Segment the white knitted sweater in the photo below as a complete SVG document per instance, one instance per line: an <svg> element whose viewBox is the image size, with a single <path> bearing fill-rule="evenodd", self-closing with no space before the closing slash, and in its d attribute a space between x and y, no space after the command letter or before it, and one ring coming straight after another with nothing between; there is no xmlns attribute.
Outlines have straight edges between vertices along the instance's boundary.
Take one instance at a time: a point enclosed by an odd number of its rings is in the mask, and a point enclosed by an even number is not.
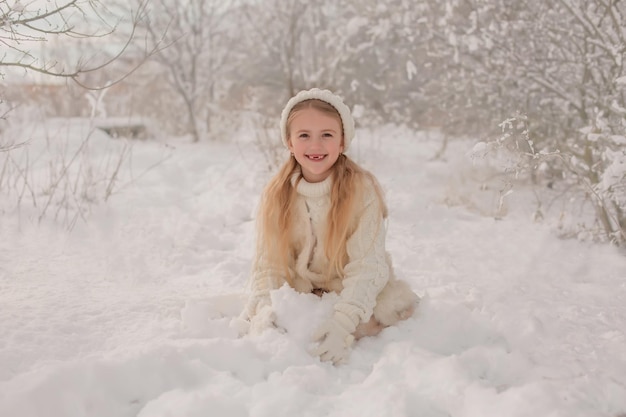
<svg viewBox="0 0 626 417"><path fill-rule="evenodd" d="M355 323L366 322L370 319L379 294L390 278L391 266L385 250L385 236L386 232L379 200L372 183L367 179L362 201L356 203L353 233L349 236L346 247L348 258L343 277L335 276L328 283L323 275L328 261L324 253L324 242L330 199L332 180L329 176L325 181L317 183L308 183L302 178L297 186L297 197L292 238L292 245L296 256L289 260L290 273L294 281L294 287L298 292L308 293L317 288L340 293L340 299L334 308L349 315ZM252 291L247 308L248 317L254 316L260 307L270 304L269 291L278 288L285 283L284 275L279 268L268 264L261 252L258 267L253 271L252 284Z"/></svg>

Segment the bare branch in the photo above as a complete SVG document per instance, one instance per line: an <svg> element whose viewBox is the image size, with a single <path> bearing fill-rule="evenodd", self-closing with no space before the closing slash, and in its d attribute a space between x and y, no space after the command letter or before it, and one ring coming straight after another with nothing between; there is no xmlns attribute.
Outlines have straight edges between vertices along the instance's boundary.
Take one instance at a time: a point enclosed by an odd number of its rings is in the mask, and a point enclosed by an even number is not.
<svg viewBox="0 0 626 417"><path fill-rule="evenodd" d="M139 63L119 78L102 86L91 86L81 80L81 76L102 70L121 58L136 39L136 31L140 20L145 12L146 5L148 0L141 0L136 11L131 13L132 24L130 33L121 49L112 57L100 64L91 66L79 61L73 71L62 68L57 69L58 62L45 62L38 65L37 58L28 50L19 47L19 42L45 42L47 35L64 35L71 38L97 38L111 35L117 28L119 22L112 26L107 24L111 29L103 33L87 33L76 30L70 23L64 12L73 9L86 16L78 0L70 0L65 4L44 12L36 11L34 16L26 16L27 12L11 10L3 11L3 16L0 20L0 43L7 45L13 51L23 55L18 59L10 59L7 53L0 57L0 67L15 67L49 76L70 79L80 86L87 89L96 90L107 88L122 81L133 73L151 56L159 52L162 48L161 43L156 43L152 49L147 51ZM45 22L52 18L61 20L60 24L47 28L40 28L36 23ZM106 20L94 5L90 3L91 10L101 21L106 23ZM20 26L33 32L19 31L15 28ZM2 32L9 36L2 36Z"/></svg>
<svg viewBox="0 0 626 417"><path fill-rule="evenodd" d="M28 25L29 23L42 21L49 17L56 16L60 15L62 11L71 7L75 6L78 0L71 0L70 2L51 10L47 13L39 14L31 18L26 18L13 20L9 20L12 25ZM0 21L0 23L4 23L4 21ZM4 19L8 21L8 18Z"/></svg>
<svg viewBox="0 0 626 417"><path fill-rule="evenodd" d="M30 141L25 141L21 142L12 144L0 144L0 152L8 152L15 149L19 148L27 144Z"/></svg>

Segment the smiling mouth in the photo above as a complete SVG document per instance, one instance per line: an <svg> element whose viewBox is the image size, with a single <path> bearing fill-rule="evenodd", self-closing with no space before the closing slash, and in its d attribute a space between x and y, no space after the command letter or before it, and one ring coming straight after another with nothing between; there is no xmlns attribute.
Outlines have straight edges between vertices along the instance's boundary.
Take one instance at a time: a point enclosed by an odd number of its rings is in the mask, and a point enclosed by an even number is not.
<svg viewBox="0 0 626 417"><path fill-rule="evenodd" d="M315 154L317 155L306 155L308 159L315 161L319 161L324 159L327 155L319 155Z"/></svg>

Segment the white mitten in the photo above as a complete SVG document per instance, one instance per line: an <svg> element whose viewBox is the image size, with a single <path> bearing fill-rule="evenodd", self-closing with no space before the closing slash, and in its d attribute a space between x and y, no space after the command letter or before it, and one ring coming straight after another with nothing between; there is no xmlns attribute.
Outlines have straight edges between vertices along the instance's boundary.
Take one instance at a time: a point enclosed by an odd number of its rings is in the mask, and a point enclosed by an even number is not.
<svg viewBox="0 0 626 417"><path fill-rule="evenodd" d="M249 334L254 335L258 335L267 329L272 327L276 327L275 323L276 317L273 308L269 305L264 305L258 307L255 315L251 317L250 321Z"/></svg>
<svg viewBox="0 0 626 417"><path fill-rule="evenodd" d="M347 361L354 338L353 334L356 328L354 321L346 314L340 311L335 311L334 315L319 327L313 336L313 340L319 342L318 346L310 352L315 356L319 356L322 361L331 361L335 364L341 363Z"/></svg>
<svg viewBox="0 0 626 417"><path fill-rule="evenodd" d="M229 324L229 327L237 332L239 338L248 333L250 329L250 322L247 315L244 310L239 316L232 318Z"/></svg>

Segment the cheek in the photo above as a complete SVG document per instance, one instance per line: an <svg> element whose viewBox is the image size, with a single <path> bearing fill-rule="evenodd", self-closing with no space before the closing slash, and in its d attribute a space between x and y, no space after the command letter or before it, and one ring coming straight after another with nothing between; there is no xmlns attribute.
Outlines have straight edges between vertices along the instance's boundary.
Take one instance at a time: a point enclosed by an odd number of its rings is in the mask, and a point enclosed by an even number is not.
<svg viewBox="0 0 626 417"><path fill-rule="evenodd" d="M301 148L301 146L298 146L296 143L294 146L293 144L290 148L293 153L297 153Z"/></svg>
<svg viewBox="0 0 626 417"><path fill-rule="evenodd" d="M288 139L288 147L289 151L293 153L294 151L295 153L295 148L291 139Z"/></svg>

